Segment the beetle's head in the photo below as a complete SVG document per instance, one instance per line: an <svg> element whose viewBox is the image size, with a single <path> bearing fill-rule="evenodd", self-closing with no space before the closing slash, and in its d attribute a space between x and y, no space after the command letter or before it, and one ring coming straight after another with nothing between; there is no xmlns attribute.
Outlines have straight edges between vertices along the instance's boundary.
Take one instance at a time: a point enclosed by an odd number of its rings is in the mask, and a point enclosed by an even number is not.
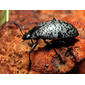
<svg viewBox="0 0 85 85"><path fill-rule="evenodd" d="M13 24L14 24L18 27L19 27L21 34L22 32L23 37L22 38L23 40L36 39L37 37L35 31L36 30L40 27L38 26L39 27L34 27L34 29L29 31L29 32L23 35L22 28L23 30L23 26L22 26L14 21Z"/></svg>
<svg viewBox="0 0 85 85"><path fill-rule="evenodd" d="M28 33L27 33L23 35L22 39L25 40L31 39L31 35Z"/></svg>

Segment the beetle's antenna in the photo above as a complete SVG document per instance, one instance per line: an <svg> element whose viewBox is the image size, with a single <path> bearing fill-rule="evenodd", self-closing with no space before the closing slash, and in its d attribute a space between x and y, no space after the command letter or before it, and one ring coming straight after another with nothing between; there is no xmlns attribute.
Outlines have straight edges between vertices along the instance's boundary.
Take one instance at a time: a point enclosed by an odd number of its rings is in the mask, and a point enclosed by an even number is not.
<svg viewBox="0 0 85 85"><path fill-rule="evenodd" d="M20 31L22 34L23 36L22 27L22 26L14 21L13 24L15 24L18 28L19 26Z"/></svg>

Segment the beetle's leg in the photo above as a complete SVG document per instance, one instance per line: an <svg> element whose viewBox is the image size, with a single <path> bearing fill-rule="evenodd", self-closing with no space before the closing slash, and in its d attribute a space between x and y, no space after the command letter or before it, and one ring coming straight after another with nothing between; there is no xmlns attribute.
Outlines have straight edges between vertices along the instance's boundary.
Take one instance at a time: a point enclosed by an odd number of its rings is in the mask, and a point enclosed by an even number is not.
<svg viewBox="0 0 85 85"><path fill-rule="evenodd" d="M38 44L38 40L37 39L36 43L34 43L30 51L29 52L29 63L28 70L30 70L31 64L31 60L30 55L31 53L37 45Z"/></svg>
<svg viewBox="0 0 85 85"><path fill-rule="evenodd" d="M47 41L45 40L47 39L43 39L46 44L52 45L52 43Z"/></svg>
<svg viewBox="0 0 85 85"><path fill-rule="evenodd" d="M34 44L33 40L31 39L32 44Z"/></svg>
<svg viewBox="0 0 85 85"><path fill-rule="evenodd" d="M62 61L62 56L57 52L55 48L54 49L54 50L60 61L60 63L64 63L63 59Z"/></svg>
<svg viewBox="0 0 85 85"><path fill-rule="evenodd" d="M57 56L59 57L60 63L64 63L63 59L62 61L62 56L57 52L55 48L53 48ZM49 44L53 44L51 42L47 42L46 39L43 39L45 43Z"/></svg>
<svg viewBox="0 0 85 85"><path fill-rule="evenodd" d="M28 43L31 47L32 46L34 45L34 43L32 39L31 39L29 40L32 42Z"/></svg>
<svg viewBox="0 0 85 85"><path fill-rule="evenodd" d="M70 55L72 55L75 60L76 60L76 56L73 54L71 50L72 50L72 48L68 48L65 54L65 57L69 51Z"/></svg>
<svg viewBox="0 0 85 85"><path fill-rule="evenodd" d="M29 62L28 71L29 71L31 67L31 63L30 54L32 53L29 53Z"/></svg>
<svg viewBox="0 0 85 85"><path fill-rule="evenodd" d="M32 42L34 43L30 51L28 52L31 53L37 45L38 44L38 40L37 39L36 43Z"/></svg>

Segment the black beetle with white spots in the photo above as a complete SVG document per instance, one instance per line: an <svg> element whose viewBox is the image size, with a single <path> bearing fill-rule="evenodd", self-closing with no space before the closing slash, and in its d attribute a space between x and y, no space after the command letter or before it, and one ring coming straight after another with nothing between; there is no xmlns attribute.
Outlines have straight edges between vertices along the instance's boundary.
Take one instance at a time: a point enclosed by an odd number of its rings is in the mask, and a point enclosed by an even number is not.
<svg viewBox="0 0 85 85"><path fill-rule="evenodd" d="M31 39L33 45L29 53L29 70L31 66L30 52L31 53L33 51L36 46L37 46L38 42L39 39L43 39L45 43L49 44L47 43L51 44L52 43L47 42L46 39L53 40L60 40L60 39L64 41L64 39L74 38L78 36L79 34L76 28L71 24L67 22L61 20L57 20L54 18L52 18L52 20L41 23L36 26L31 30L27 32L27 33L23 35L22 39L24 40L28 40ZM58 54L59 59L61 63L63 62L62 58L59 53L57 53L55 47L54 50L56 53L57 56ZM32 39L36 40L35 44ZM71 52L71 54L75 59L75 57ZM67 50L70 51L70 49ZM15 24L17 25L16 22Z"/></svg>

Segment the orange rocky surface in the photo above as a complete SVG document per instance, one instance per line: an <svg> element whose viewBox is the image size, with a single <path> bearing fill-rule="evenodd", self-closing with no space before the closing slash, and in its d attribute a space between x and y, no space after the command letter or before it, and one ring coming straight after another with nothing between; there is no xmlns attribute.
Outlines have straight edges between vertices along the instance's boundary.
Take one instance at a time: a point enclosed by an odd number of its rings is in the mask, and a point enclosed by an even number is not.
<svg viewBox="0 0 85 85"><path fill-rule="evenodd" d="M72 51L76 57L77 58L76 61L74 60L72 56L68 53L68 54L66 57L65 54L67 50L67 47L61 46L63 47L56 48L56 51L61 54L61 57L62 55L64 62L65 60L65 64L60 64L58 57L57 59L56 56L55 51L52 49L49 50L44 48L39 50L40 51L37 51L33 52L31 56L32 58L32 70L37 71L39 71L41 73L65 73L69 71L75 66L77 62L79 62L85 58L85 44L84 46L85 40L83 39L79 39L78 37L79 42L78 40L72 47L74 49ZM47 65L49 66L46 66Z"/></svg>
<svg viewBox="0 0 85 85"><path fill-rule="evenodd" d="M85 26L84 22L85 20L84 15L85 17L85 12L83 11L75 11L67 10L69 11L61 10L44 10L36 11L38 10L33 11L32 10L28 11L12 11L11 14L10 21L2 26L0 30L0 73L15 74L32 74L49 73L66 73L70 71L75 67L76 67L77 63L84 61L85 57ZM58 41L54 42L53 43L54 46L50 46L45 44L43 41L44 40L40 40L38 45L35 49L31 54L31 59L32 63L31 70L29 71L27 70L29 62L29 58L28 53L31 48L30 44L31 44L30 40L26 41L23 42L22 37L22 35L19 29L13 24L11 23L14 21L18 22L19 24L24 25L26 26L24 30L22 31L25 33L29 30L33 28L38 23L49 20L53 17L57 18L55 19L60 19L68 22L72 24L77 28L79 32L79 36L69 42L68 42L65 44L59 43ZM54 53L53 47L55 47L57 52L60 54L65 62L64 64L61 64L59 60L56 56L55 51ZM67 53L66 57L65 55L66 51L67 51L68 47L70 47L72 48L72 52L76 57L76 62L75 59L69 54L71 53ZM82 71L81 72L81 68L83 69L85 63L82 63L81 67L78 68L80 73L84 73L85 71Z"/></svg>

